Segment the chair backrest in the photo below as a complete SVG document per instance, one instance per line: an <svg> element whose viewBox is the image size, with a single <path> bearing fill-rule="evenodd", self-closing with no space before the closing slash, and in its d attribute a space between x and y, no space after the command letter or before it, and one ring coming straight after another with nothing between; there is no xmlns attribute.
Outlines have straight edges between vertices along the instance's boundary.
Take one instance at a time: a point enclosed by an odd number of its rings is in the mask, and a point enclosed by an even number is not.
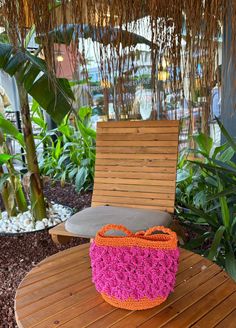
<svg viewBox="0 0 236 328"><path fill-rule="evenodd" d="M155 209L174 213L176 178L176 170L178 153L179 121L169 120L161 121L134 121L102 122L98 123L97 132L96 154L95 177L92 206L108 205L148 209Z"/></svg>

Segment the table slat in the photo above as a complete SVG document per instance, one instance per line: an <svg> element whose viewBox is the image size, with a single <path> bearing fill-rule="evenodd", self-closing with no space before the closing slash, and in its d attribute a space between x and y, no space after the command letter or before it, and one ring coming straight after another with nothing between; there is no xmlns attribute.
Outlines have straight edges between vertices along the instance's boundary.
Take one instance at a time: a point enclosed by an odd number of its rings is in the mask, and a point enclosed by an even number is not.
<svg viewBox="0 0 236 328"><path fill-rule="evenodd" d="M209 312L200 320L194 325L191 327L194 328L209 327L213 327L217 324L219 323L234 310L236 302L236 292L232 294L221 303L214 308ZM236 317L235 319L235 325L236 323Z"/></svg>

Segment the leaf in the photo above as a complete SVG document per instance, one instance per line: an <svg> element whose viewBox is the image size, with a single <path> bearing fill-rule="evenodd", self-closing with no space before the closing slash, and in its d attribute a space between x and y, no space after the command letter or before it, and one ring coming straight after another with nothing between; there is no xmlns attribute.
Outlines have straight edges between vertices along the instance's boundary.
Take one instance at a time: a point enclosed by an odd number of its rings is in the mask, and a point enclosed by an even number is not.
<svg viewBox="0 0 236 328"><path fill-rule="evenodd" d="M91 107L88 107L84 106L79 108L79 112L78 113L81 120L84 121L86 117L90 116L88 117L90 117L92 113L92 111Z"/></svg>
<svg viewBox="0 0 236 328"><path fill-rule="evenodd" d="M223 134L230 145L234 150L236 153L236 143L233 139L229 134L227 130L225 128L220 120L216 117L217 122L221 130L222 134Z"/></svg>
<svg viewBox="0 0 236 328"><path fill-rule="evenodd" d="M31 96L36 100L43 109L45 109L55 122L59 124L68 113L71 109L71 104L66 97L68 90L64 91L64 95L61 91L62 87L53 86L52 82L49 81L47 76L43 75L34 83L28 91Z"/></svg>
<svg viewBox="0 0 236 328"><path fill-rule="evenodd" d="M135 46L139 43L141 44L145 44L150 47L152 46L152 42L142 36L138 35L138 34L123 30L121 36L119 28L112 27L93 27L92 25L84 24L68 24L66 25L60 26L51 31L47 35L42 34L35 39L36 43L41 43L48 42L49 39L51 43L57 43L69 45L72 40L80 38L86 39L90 38L94 41L99 42L105 45L111 44L119 44L125 48L132 45Z"/></svg>
<svg viewBox="0 0 236 328"><path fill-rule="evenodd" d="M233 252L231 251L226 254L225 265L226 270L232 278L236 281L236 260Z"/></svg>
<svg viewBox="0 0 236 328"><path fill-rule="evenodd" d="M83 189L85 183L88 175L88 168L86 167L82 167L78 170L78 174L77 172L75 183L76 187L76 191L79 192Z"/></svg>
<svg viewBox="0 0 236 328"><path fill-rule="evenodd" d="M43 129L43 130L46 129L46 124L43 119L42 119L38 117L32 117L32 121L39 126L39 127Z"/></svg>
<svg viewBox="0 0 236 328"><path fill-rule="evenodd" d="M58 138L55 150L55 157L58 161L58 159L61 153L61 148L62 150L61 145L61 140L59 139Z"/></svg>
<svg viewBox="0 0 236 328"><path fill-rule="evenodd" d="M217 257L218 249L219 246L222 238L225 231L225 227L224 226L220 226L216 232L212 243L208 257L211 261L212 260Z"/></svg>
<svg viewBox="0 0 236 328"><path fill-rule="evenodd" d="M3 69L4 69L5 66L8 62L12 53L13 49L12 45L8 44L0 43L0 68Z"/></svg>
<svg viewBox="0 0 236 328"><path fill-rule="evenodd" d="M232 194L236 193L236 187L231 187L227 189L226 189L208 197L207 200L208 201L214 200L224 196L232 195Z"/></svg>
<svg viewBox="0 0 236 328"><path fill-rule="evenodd" d="M216 147L212 156L213 160L214 159L222 152L228 147L228 143L224 143L223 145Z"/></svg>
<svg viewBox="0 0 236 328"><path fill-rule="evenodd" d="M29 94L37 101L40 106L48 112L56 123L60 124L64 117L71 111L72 105L71 103L74 99L74 95L67 79L52 77L47 70L47 66L44 60L32 54L28 51L19 49L14 53L12 45L0 43L0 68L10 75L14 75L17 79L18 83L22 83Z"/></svg>
<svg viewBox="0 0 236 328"><path fill-rule="evenodd" d="M197 238L195 238L191 240L186 243L186 248L191 249L193 249L201 247L205 240L209 238L210 233L209 232L205 232L207 233L204 233L200 236Z"/></svg>
<svg viewBox="0 0 236 328"><path fill-rule="evenodd" d="M84 124L80 122L78 122L78 126L81 133L84 139L86 139L88 136L94 139L96 139L96 132L92 129L84 126Z"/></svg>
<svg viewBox="0 0 236 328"><path fill-rule="evenodd" d="M71 40L72 40L75 28L75 25L73 24L68 24L64 27L58 27L54 29L55 30L49 32L47 38L49 37L51 40L51 42L56 43L70 45ZM45 34L40 35L42 36L38 36L35 38L35 42L41 44L43 44L45 40Z"/></svg>
<svg viewBox="0 0 236 328"><path fill-rule="evenodd" d="M206 202L206 195L205 190L201 190L195 194L193 198L193 201L196 207L200 207L200 206L204 207L203 206Z"/></svg>
<svg viewBox="0 0 236 328"><path fill-rule="evenodd" d="M4 71L10 75L11 76L13 76L19 69L19 68L25 64L25 57L24 53L20 52L17 52L14 56L13 55L5 66Z"/></svg>
<svg viewBox="0 0 236 328"><path fill-rule="evenodd" d="M228 206L226 197L220 197L220 201L221 209L222 219L225 227L228 228L229 228L230 220L230 213L229 208Z"/></svg>
<svg viewBox="0 0 236 328"><path fill-rule="evenodd" d="M0 178L0 190L1 192L3 188L5 183L9 178L10 175L8 173L4 173Z"/></svg>
<svg viewBox="0 0 236 328"><path fill-rule="evenodd" d="M0 154L0 164L1 166L6 163L11 159L13 158L13 156L9 154Z"/></svg>
<svg viewBox="0 0 236 328"><path fill-rule="evenodd" d="M217 181L213 178L215 177L209 176L208 175L205 179L205 181L207 184L216 188L218 187Z"/></svg>
<svg viewBox="0 0 236 328"><path fill-rule="evenodd" d="M64 96L68 97L72 100L75 100L74 94L71 88L69 81L65 78L57 78L56 82L58 83L58 87L60 91L64 94Z"/></svg>
<svg viewBox="0 0 236 328"><path fill-rule="evenodd" d="M235 235L236 230L235 232L236 228L236 218L235 216L231 225L231 229L230 230L232 235Z"/></svg>
<svg viewBox="0 0 236 328"><path fill-rule="evenodd" d="M78 172L78 168L77 167L75 168L69 172L68 176L71 181L77 173Z"/></svg>
<svg viewBox="0 0 236 328"><path fill-rule="evenodd" d="M0 33L0 43L8 44L9 42L9 38L7 33L6 32L5 30L4 32Z"/></svg>
<svg viewBox="0 0 236 328"><path fill-rule="evenodd" d="M211 159L212 163L204 163L193 161L189 161L192 163L196 164L202 168L203 168L210 171L214 173L218 172L221 173L227 173L236 174L236 169L233 167L232 166L220 161ZM215 164L217 165L214 165Z"/></svg>
<svg viewBox="0 0 236 328"><path fill-rule="evenodd" d="M82 160L81 161L81 166L89 166L90 162L91 164L91 159L90 158L86 158Z"/></svg>
<svg viewBox="0 0 236 328"><path fill-rule="evenodd" d="M62 189L65 185L66 180L66 176L67 172L65 171L64 171L61 176L60 182L61 184Z"/></svg>
<svg viewBox="0 0 236 328"><path fill-rule="evenodd" d="M35 32L35 25L32 25L30 29L25 38L24 43L24 47L27 49L30 42Z"/></svg>
<svg viewBox="0 0 236 328"><path fill-rule="evenodd" d="M218 228L218 223L215 217L212 216L207 214L207 213L201 210L196 208L193 206L189 204L183 203L183 207L184 206L192 211L194 214L203 219L211 226Z"/></svg>
<svg viewBox="0 0 236 328"><path fill-rule="evenodd" d="M68 125L62 125L58 127L58 131L59 131L69 139L70 137L71 139L71 129L72 127L67 124Z"/></svg>
<svg viewBox="0 0 236 328"><path fill-rule="evenodd" d="M213 139L208 136L202 133L201 133L197 136L192 137L197 144L202 152L208 155L209 155L213 145Z"/></svg>
<svg viewBox="0 0 236 328"><path fill-rule="evenodd" d="M11 136L12 137L20 143L22 147L25 147L25 144L23 134L19 132L17 128L8 120L4 119L3 116L0 115L0 128L3 132L4 133Z"/></svg>
<svg viewBox="0 0 236 328"><path fill-rule="evenodd" d="M69 154L65 154L61 156L58 161L58 166L60 169L62 165L65 160L67 160L68 163L69 161ZM68 167L67 168L68 170Z"/></svg>
<svg viewBox="0 0 236 328"><path fill-rule="evenodd" d="M38 67L33 65L34 64L29 63L27 66L26 72L25 70L23 73L21 79L22 83L23 83L26 90L27 91L29 91L32 86L34 82L40 74L41 72L41 71Z"/></svg>
<svg viewBox="0 0 236 328"><path fill-rule="evenodd" d="M176 179L177 183L178 183L188 180L191 176L191 174L189 173L190 172L183 169L181 169L177 171L177 181Z"/></svg>
<svg viewBox="0 0 236 328"><path fill-rule="evenodd" d="M218 157L217 155L217 160L219 160L223 162L227 162L231 160L233 157L235 153L234 149L231 147L229 147L220 154L219 155Z"/></svg>

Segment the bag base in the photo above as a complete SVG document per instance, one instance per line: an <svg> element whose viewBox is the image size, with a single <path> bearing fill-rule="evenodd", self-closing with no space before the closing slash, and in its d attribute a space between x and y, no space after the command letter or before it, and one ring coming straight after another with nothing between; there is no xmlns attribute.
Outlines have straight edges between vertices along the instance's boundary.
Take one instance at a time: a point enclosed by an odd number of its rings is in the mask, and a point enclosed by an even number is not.
<svg viewBox="0 0 236 328"><path fill-rule="evenodd" d="M147 298L143 298L139 300L130 299L123 301L117 300L116 298L112 297L109 296L104 293L101 293L101 295L105 301L115 307L130 310L143 310L147 309L152 308L159 305L164 302L167 298L168 297L162 297L160 296L153 300L151 300Z"/></svg>

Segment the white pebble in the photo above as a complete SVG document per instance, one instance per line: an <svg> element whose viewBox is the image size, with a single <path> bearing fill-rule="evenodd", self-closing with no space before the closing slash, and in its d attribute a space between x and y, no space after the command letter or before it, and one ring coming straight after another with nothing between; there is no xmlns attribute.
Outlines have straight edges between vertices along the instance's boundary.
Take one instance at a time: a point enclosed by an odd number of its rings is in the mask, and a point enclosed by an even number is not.
<svg viewBox="0 0 236 328"><path fill-rule="evenodd" d="M43 219L42 220L42 221L45 225L46 227L48 225L48 221L50 221L46 218L45 218Z"/></svg>
<svg viewBox="0 0 236 328"><path fill-rule="evenodd" d="M61 220L59 219L54 219L54 223L57 224L57 223L61 223Z"/></svg>
<svg viewBox="0 0 236 328"><path fill-rule="evenodd" d="M33 223L31 223L25 227L25 229L28 233L29 232L34 230L34 226Z"/></svg>
<svg viewBox="0 0 236 328"><path fill-rule="evenodd" d="M33 221L31 220L27 218L27 219L24 220L23 223L24 226L27 226Z"/></svg>
<svg viewBox="0 0 236 328"><path fill-rule="evenodd" d="M45 224L41 221L37 221L35 227L36 230L41 230L45 228Z"/></svg>
<svg viewBox="0 0 236 328"><path fill-rule="evenodd" d="M46 227L50 227L62 222L69 218L72 214L72 211L68 208L63 206L63 205L52 203L50 207L47 210L47 218L45 218L40 221L38 221L34 224L31 211L29 206L27 211L23 213L19 213L16 217L12 217L8 218L8 215L6 211L2 212L2 219L0 219L0 232L14 233L21 232L28 232L32 231L41 230Z"/></svg>

